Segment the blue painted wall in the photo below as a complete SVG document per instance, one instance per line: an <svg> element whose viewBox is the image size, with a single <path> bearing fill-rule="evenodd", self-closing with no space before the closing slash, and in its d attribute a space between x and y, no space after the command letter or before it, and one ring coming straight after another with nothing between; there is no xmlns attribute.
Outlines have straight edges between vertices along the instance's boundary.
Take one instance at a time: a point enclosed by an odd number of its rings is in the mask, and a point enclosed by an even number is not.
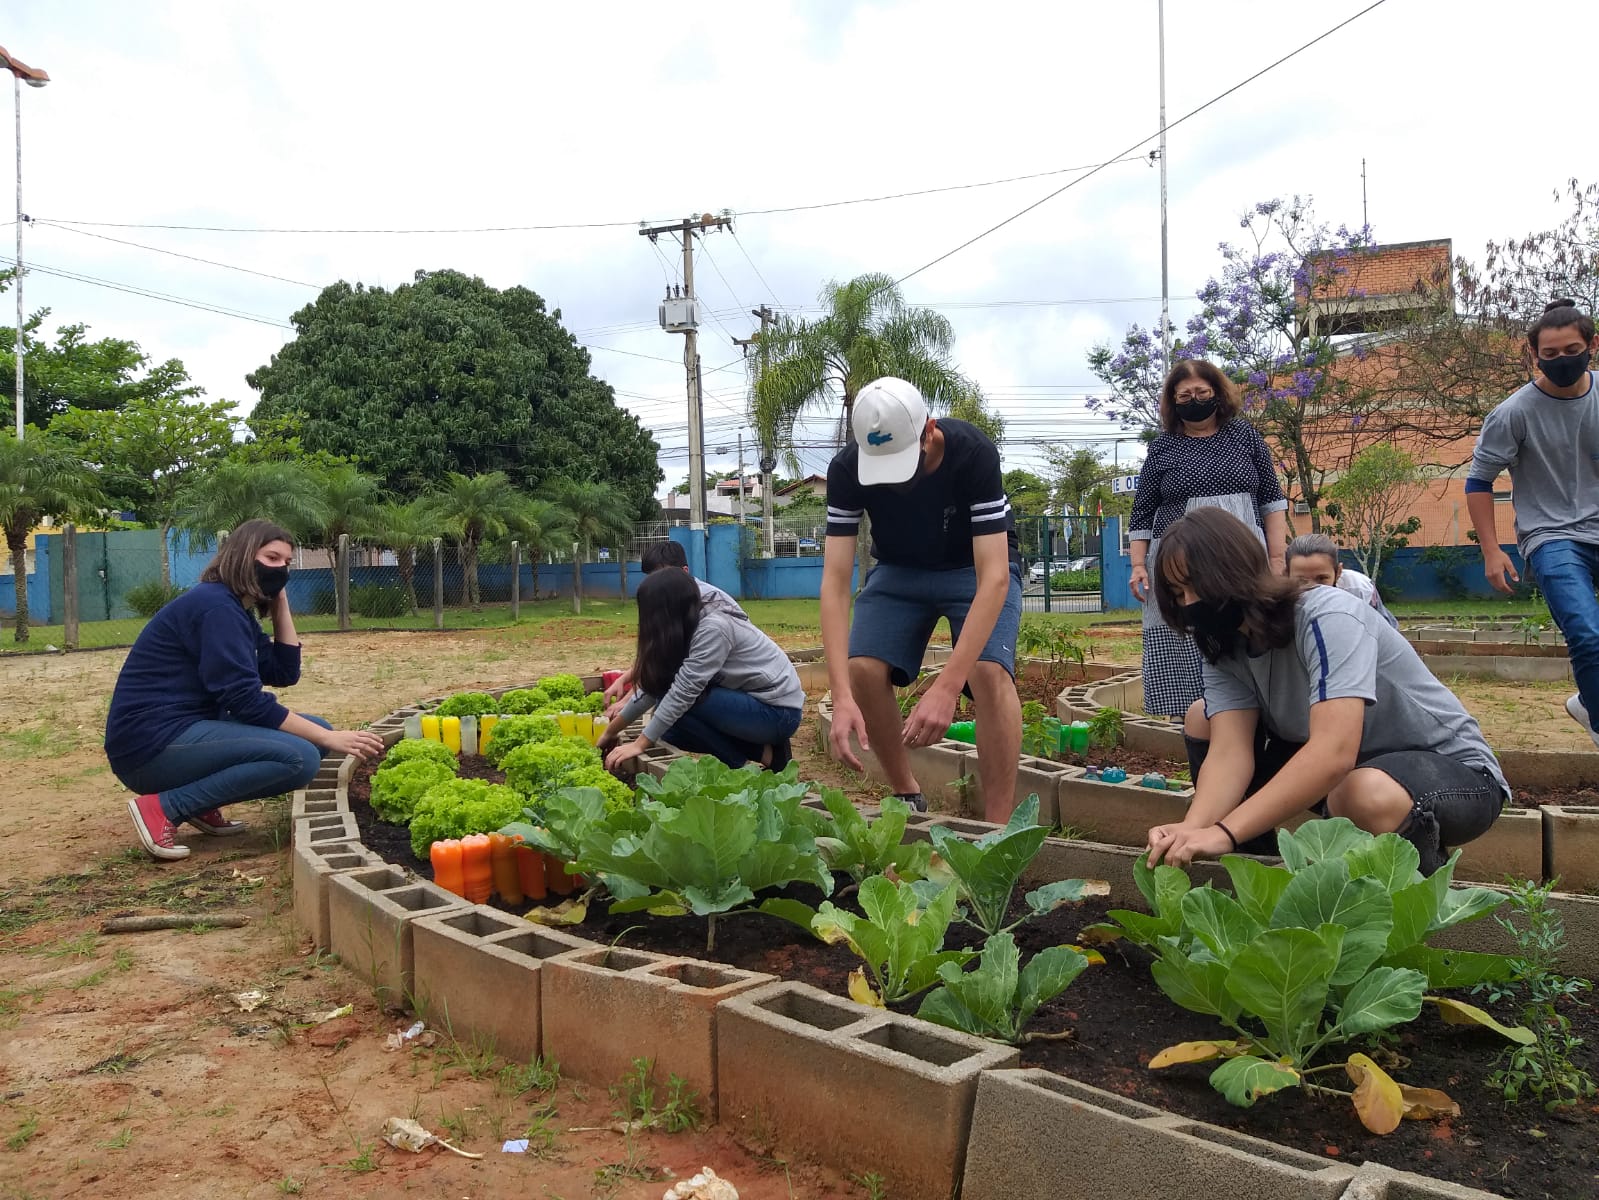
<svg viewBox="0 0 1599 1200"><path fill-rule="evenodd" d="M26 591L31 623L46 624L55 623L56 618L52 610L50 585L50 547L46 537L37 537L35 571L26 577ZM0 578L0 614L13 619L16 614L15 591L15 578L13 574L2 574Z"/></svg>

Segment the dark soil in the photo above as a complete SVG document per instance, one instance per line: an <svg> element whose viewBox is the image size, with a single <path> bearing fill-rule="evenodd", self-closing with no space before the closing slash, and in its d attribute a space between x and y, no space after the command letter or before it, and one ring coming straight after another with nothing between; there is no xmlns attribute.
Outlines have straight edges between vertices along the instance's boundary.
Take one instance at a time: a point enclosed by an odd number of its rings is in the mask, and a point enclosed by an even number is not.
<svg viewBox="0 0 1599 1200"><path fill-rule="evenodd" d="M1370 1160L1514 1197L1544 1200L1591 1200L1599 1191L1599 1103L1552 1115L1532 1101L1508 1105L1484 1083L1505 1043L1490 1033L1446 1025L1428 1007L1419 1019L1399 1031L1395 1051L1410 1061L1392 1072L1404 1084L1444 1089L1464 1110L1454 1120L1405 1122L1393 1134L1380 1138L1363 1129L1348 1102L1290 1090L1246 1110L1229 1105L1207 1082L1211 1064L1184 1065L1152 1073L1145 1065L1158 1050L1179 1042L1214 1037L1224 1031L1213 1021L1175 1006L1152 982L1146 952L1119 942L1104 950L1106 963L1082 974L1064 994L1041 1009L1031 1028L1038 1033L1073 1031L1071 1040L1037 1042L1022 1047L1023 1065L1041 1067L1141 1102L1351 1164ZM658 918L636 912L611 916L603 903L595 905L581 930L584 936L641 950L699 958L806 982L842 996L859 961L844 947L813 941L787 922L755 912L718 918L714 947L708 950L705 918ZM378 820L368 804L371 765L352 777L348 794L365 844L391 861L431 878L430 865L412 856L406 829ZM1049 946L1073 942L1082 927L1103 919L1108 903L1091 900L1025 923L1015 931L1024 959ZM1591 1007L1571 1007L1572 1033L1585 1041L1574 1061L1599 1075L1599 1014ZM979 948L983 936L965 925L954 925L946 943L951 948ZM815 887L797 885L780 893L816 906L823 898ZM498 779L500 775L480 760L466 760L462 775ZM855 909L847 877L840 876L834 902ZM1512 1005L1492 1010L1507 1023L1519 1019ZM898 1008L914 1013L920 997ZM1018 895L1011 917L1021 915Z"/></svg>
<svg viewBox="0 0 1599 1200"><path fill-rule="evenodd" d="M1591 787L1539 787L1535 788L1513 788L1512 802L1516 807L1535 808L1542 805L1591 806L1599 805L1599 790Z"/></svg>

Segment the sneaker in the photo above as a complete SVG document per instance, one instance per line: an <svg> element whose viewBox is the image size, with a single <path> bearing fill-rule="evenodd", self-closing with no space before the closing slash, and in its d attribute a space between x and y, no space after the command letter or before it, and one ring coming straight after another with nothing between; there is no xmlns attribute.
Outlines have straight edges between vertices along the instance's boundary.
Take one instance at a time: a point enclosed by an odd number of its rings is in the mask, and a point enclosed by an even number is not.
<svg viewBox="0 0 1599 1200"><path fill-rule="evenodd" d="M1580 694L1574 694L1565 701L1565 708L1569 715L1589 733L1590 737L1599 748L1599 732L1594 729L1588 713L1581 700Z"/></svg>
<svg viewBox="0 0 1599 1200"><path fill-rule="evenodd" d="M147 794L127 800L127 806L139 839L148 853L158 860L182 860L190 855L189 847L177 845L174 839L174 827L162 809L157 795Z"/></svg>
<svg viewBox="0 0 1599 1200"><path fill-rule="evenodd" d="M903 794L896 794L897 798L905 802L914 812L923 813L927 812L927 802L922 792Z"/></svg>
<svg viewBox="0 0 1599 1200"><path fill-rule="evenodd" d="M247 827L243 822L231 820L225 817L219 808L187 818L185 823L209 835L216 836L230 836L244 832Z"/></svg>
<svg viewBox="0 0 1599 1200"><path fill-rule="evenodd" d="M790 738L784 738L772 746L772 752L770 764L768 768L771 772L776 773L785 770L792 760L792 744Z"/></svg>

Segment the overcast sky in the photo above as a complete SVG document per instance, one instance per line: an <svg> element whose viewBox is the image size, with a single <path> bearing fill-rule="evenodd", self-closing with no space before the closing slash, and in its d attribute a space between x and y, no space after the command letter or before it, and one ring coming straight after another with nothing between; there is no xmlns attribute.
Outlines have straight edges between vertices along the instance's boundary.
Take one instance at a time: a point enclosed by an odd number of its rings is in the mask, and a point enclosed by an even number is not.
<svg viewBox="0 0 1599 1200"><path fill-rule="evenodd" d="M721 316L701 330L711 463L731 465L746 383L731 336L748 336L755 305L812 305L822 281L874 270L904 276L1073 179L1073 173L875 203L758 213L1086 166L1153 145L1159 114L1155 0L852 3L845 0L677 5L298 0L15 0L0 31L0 45L53 80L23 94L24 195L28 307L138 342L154 360L178 356L211 397L255 403L243 378L287 340L289 316L337 278L393 288L421 269L453 268L540 292L593 353L594 369L659 437L669 485L687 471L681 339L655 327L655 306L680 256L663 238L659 257L635 224L731 208L736 232L708 237L695 269L701 302ZM1368 166L1370 224L1382 242L1452 237L1456 252L1479 257L1484 240L1551 226L1560 214L1551 192L1584 168L1577 139L1533 139L1525 129L1542 87L1534 59L1570 4L1392 0L1169 133L1171 306L1179 325L1247 205L1274 195L1309 194L1325 220L1360 224L1362 157ZM1107 168L905 284L910 301L940 306L957 328L957 358L1011 422L1006 467L1034 465L1037 442L1114 438L1120 432L1084 411L1089 347L1159 318L1159 172L1141 161ZM1166 7L1167 117L1170 122L1365 7L1367 1L1173 0ZM599 228L477 233L242 233L86 224L394 230L601 223ZM49 267L255 317L221 315L44 273ZM282 277L266 278L92 237L89 232Z"/></svg>

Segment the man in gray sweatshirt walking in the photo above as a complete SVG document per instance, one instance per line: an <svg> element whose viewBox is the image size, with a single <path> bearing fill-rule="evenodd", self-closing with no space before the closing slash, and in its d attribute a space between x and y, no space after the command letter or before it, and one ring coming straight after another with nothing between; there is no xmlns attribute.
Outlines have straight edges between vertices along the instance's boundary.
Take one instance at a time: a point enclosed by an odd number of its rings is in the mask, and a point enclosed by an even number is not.
<svg viewBox="0 0 1599 1200"><path fill-rule="evenodd" d="M1538 375L1488 414L1478 438L1466 486L1468 510L1481 545L1487 582L1506 595L1520 578L1500 543L1494 512L1493 482L1505 468L1510 471L1518 548L1565 639L1578 691L1566 701L1567 712L1599 742L1590 714L1599 711L1599 503L1599 391L1590 367L1592 353L1599 348L1593 319L1568 300L1557 300L1531 325L1526 336L1537 361Z"/></svg>

